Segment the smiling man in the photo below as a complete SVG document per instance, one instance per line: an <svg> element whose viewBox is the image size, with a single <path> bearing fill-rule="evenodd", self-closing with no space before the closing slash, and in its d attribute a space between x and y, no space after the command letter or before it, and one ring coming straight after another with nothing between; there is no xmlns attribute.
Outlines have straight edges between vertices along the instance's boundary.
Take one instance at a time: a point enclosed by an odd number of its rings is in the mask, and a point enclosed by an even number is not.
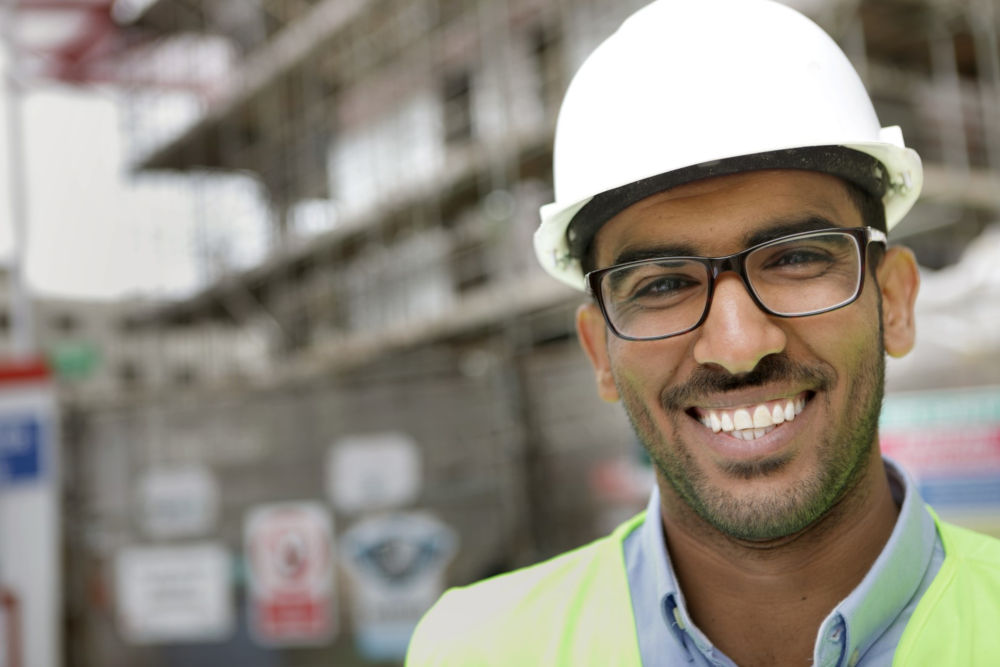
<svg viewBox="0 0 1000 667"><path fill-rule="evenodd" d="M902 356L913 346L917 267L910 251L888 244L887 233L915 203L922 179L920 161L895 128L881 128L865 90L844 55L819 28L789 8L763 0L659 0L636 13L585 62L566 93L555 145L556 202L543 208L535 251L550 274L592 296L577 312L577 329L603 399L621 402L656 468L657 483L646 512L601 540L542 564L447 593L417 627L408 665L1000 665L1000 542L936 520L904 472L879 455L878 433L885 355Z"/></svg>

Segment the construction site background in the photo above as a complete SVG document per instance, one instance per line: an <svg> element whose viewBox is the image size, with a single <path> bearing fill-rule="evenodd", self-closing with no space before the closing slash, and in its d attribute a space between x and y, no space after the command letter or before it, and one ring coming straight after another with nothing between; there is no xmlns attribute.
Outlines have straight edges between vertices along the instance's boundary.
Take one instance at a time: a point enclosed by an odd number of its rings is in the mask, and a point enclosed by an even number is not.
<svg viewBox="0 0 1000 667"><path fill-rule="evenodd" d="M559 102L571 75L590 51L642 2L612 0L137 0L81 3L106 13L101 45L38 73L35 85L112 86L126 121L122 129L134 179L169 177L172 187L197 195L203 284L181 298L97 302L35 298L36 341L56 371L62 421L63 600L61 657L66 667L229 664L275 666L399 664L399 638L431 592L522 566L591 540L643 507L652 475L620 407L601 403L573 331L573 314L582 297L543 275L530 250L539 206L551 200L551 143ZM883 125L897 125L925 162L925 194L891 239L913 248L923 269L916 351L889 364L884 443L914 474L945 517L1000 535L1000 161L1000 11L991 0L792 0L838 40L870 89ZM182 628L172 637L156 600L128 607L126 558L207 545L225 552L226 631L217 638ZM291 502L326 513L331 551L309 601L333 600L327 611L264 593L253 539L254 510ZM155 507L149 480L202 479L191 508ZM316 627L262 623L264 608L309 616ZM171 511L208 517L192 529L162 529ZM264 222L265 243L248 243L246 219ZM49 12L42 1L19 0L21 13ZM427 529L411 534L394 516Z"/></svg>

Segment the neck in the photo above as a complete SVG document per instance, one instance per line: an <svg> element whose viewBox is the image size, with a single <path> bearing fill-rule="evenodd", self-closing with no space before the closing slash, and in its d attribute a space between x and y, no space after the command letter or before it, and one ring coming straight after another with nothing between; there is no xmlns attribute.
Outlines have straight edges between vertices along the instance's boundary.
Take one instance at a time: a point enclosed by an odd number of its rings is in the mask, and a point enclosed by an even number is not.
<svg viewBox="0 0 1000 667"><path fill-rule="evenodd" d="M746 542L720 533L696 516L662 479L660 483L665 536L678 581L693 620L717 647L740 665L809 663L820 624L830 611L861 582L889 538L898 514L878 451L859 482L823 517L799 533L766 542Z"/></svg>

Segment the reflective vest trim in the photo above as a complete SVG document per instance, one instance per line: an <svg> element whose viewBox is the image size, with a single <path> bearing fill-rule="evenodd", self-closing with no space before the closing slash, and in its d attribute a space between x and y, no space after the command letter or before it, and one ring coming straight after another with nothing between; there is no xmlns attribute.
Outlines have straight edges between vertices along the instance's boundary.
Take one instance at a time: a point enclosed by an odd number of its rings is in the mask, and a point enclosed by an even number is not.
<svg viewBox="0 0 1000 667"><path fill-rule="evenodd" d="M581 665L632 666L641 664L622 547L625 537L643 522L643 513L619 526L611 535L542 563L446 593L419 624L412 639L406 663L407 667L507 667L514 665L577 666ZM946 554L940 570L917 606L902 635L893 662L893 667L995 667L1000 664L1000 541L941 521L932 512Z"/></svg>

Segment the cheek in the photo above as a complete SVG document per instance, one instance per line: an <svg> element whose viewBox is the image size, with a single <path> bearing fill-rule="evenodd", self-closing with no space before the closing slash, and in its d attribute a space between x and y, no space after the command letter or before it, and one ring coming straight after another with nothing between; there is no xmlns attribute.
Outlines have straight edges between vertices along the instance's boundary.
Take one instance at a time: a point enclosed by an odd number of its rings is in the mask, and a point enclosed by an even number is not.
<svg viewBox="0 0 1000 667"><path fill-rule="evenodd" d="M692 359L687 341L682 340L690 337L683 336L678 339L670 339L662 341L625 341L617 339L609 344L609 353L612 375L620 391L627 391L634 399L647 403L658 402L658 397L664 389L683 380L683 374L686 366L685 359Z"/></svg>
<svg viewBox="0 0 1000 667"><path fill-rule="evenodd" d="M880 320L876 303L859 301L840 310L795 321L786 329L789 333L789 354L794 358L818 360L833 369L841 387L849 390L862 378L869 379L883 353Z"/></svg>

